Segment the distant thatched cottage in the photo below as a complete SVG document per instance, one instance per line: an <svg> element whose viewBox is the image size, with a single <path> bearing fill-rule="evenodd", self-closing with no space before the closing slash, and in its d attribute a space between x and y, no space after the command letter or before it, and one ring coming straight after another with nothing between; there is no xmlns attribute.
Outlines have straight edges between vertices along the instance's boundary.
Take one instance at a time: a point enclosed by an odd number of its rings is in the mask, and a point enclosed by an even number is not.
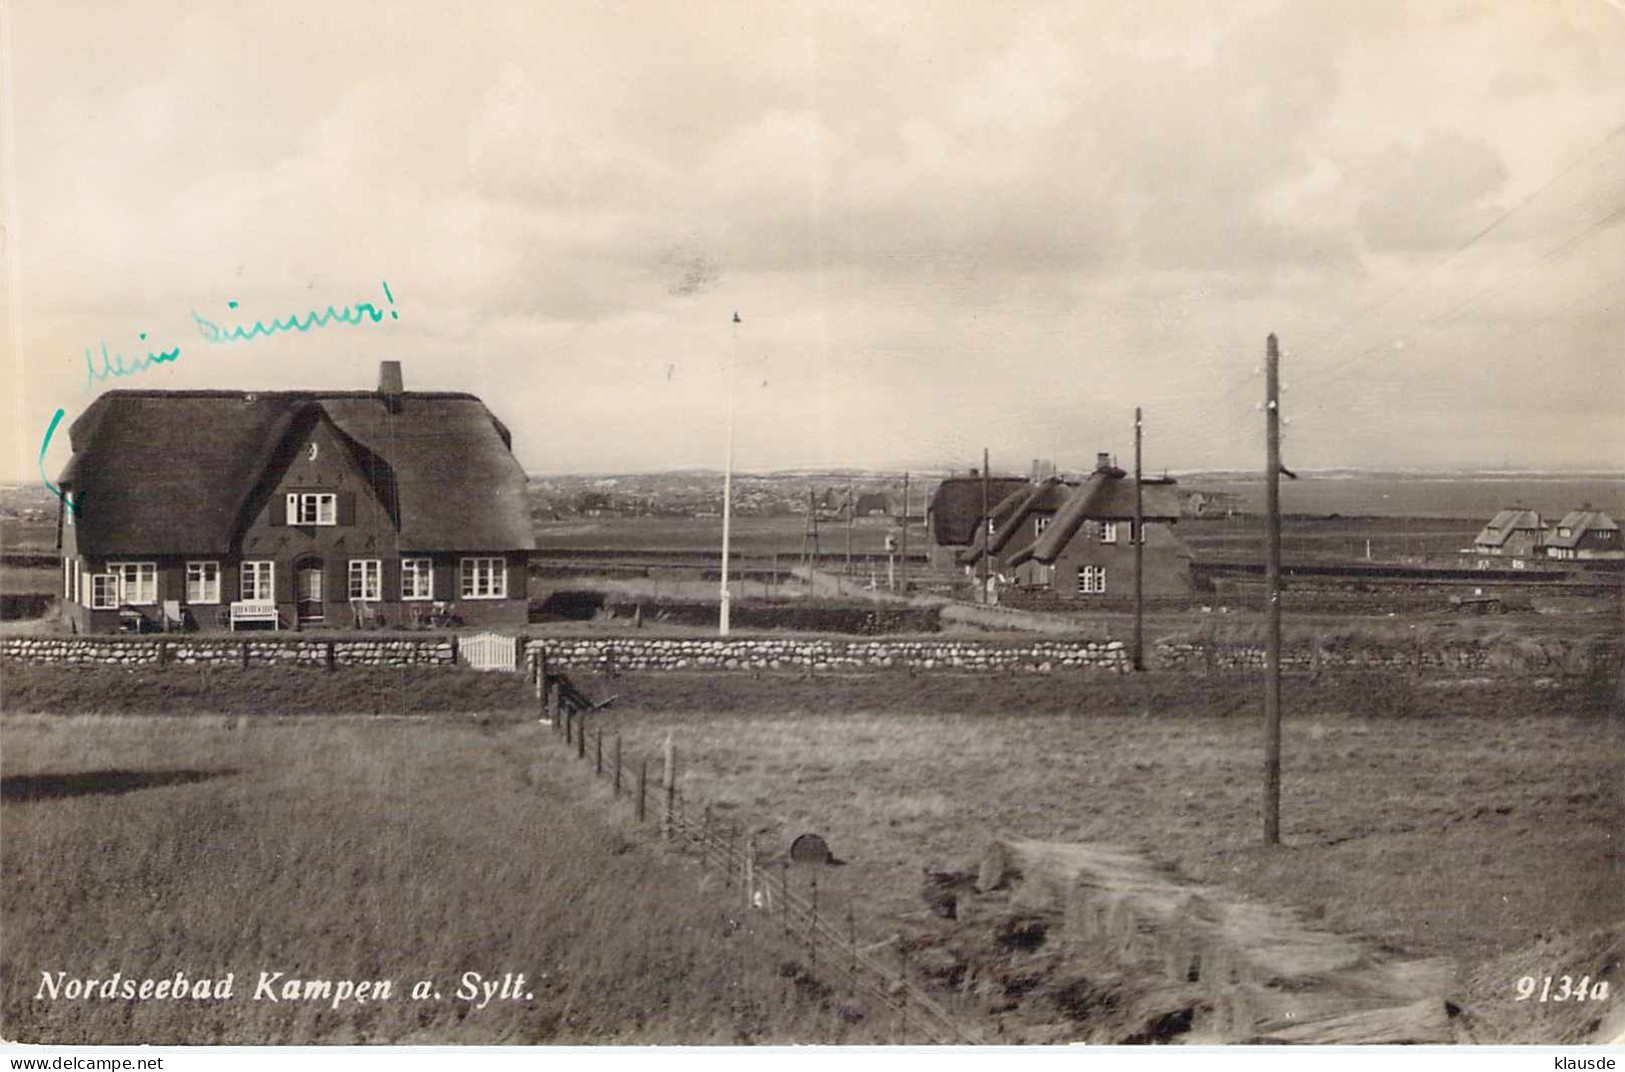
<svg viewBox="0 0 1625 1072"><path fill-rule="evenodd" d="M534 547L522 468L512 454L510 432L479 399L469 394L404 391L399 362L383 362L377 392L112 391L100 396L70 428L73 456L59 481L67 502L59 523L65 617L83 633L180 623L202 627L323 627L461 620L481 624L521 624L527 620L527 555Z"/></svg>
<svg viewBox="0 0 1625 1072"><path fill-rule="evenodd" d="M1474 540L1474 549L1478 555L1524 559L1536 553L1543 544L1545 536L1545 526L1537 511L1517 508L1499 510Z"/></svg>
<svg viewBox="0 0 1625 1072"><path fill-rule="evenodd" d="M1583 509L1568 512L1545 534L1544 551L1549 558L1577 560L1614 560L1625 559L1625 546L1622 546L1619 525L1606 513L1590 509Z"/></svg>
<svg viewBox="0 0 1625 1072"><path fill-rule="evenodd" d="M1141 531L1135 532L1135 483L1103 453L1094 471L1070 492L1051 517L1033 523L1037 538L1007 559L1018 585L1048 590L1060 597L1090 600L1133 598L1134 543L1143 541L1143 592L1152 597L1188 596L1192 591L1189 550L1174 530L1181 514L1176 485L1172 479L1146 479L1141 482ZM1031 498L1035 507L1046 503L1042 492Z"/></svg>

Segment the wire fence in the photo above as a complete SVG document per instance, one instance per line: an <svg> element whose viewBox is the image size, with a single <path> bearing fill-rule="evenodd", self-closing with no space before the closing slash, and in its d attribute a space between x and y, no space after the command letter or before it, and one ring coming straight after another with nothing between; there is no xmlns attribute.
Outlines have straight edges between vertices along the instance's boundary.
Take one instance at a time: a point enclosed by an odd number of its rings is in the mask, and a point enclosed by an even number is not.
<svg viewBox="0 0 1625 1072"><path fill-rule="evenodd" d="M686 803L677 781L677 750L669 738L656 759L658 783L651 783L650 756L629 757L618 732L605 736L598 713L563 674L548 672L545 659L530 659L526 676L557 742L578 761L591 764L594 777L607 781L615 801L626 801L637 824L656 823L660 836L673 847L695 856L704 869L721 873L724 887L745 912L758 912L770 931L778 929L786 946L802 958L807 973L835 993L866 997L880 1004L893 1016L898 1037L924 1036L944 1045L984 1042L980 1034L924 990L911 975L906 941L888 941L865 947L859 941L857 904L850 898L838 901L819 886L820 862L796 863L790 853L765 859L739 816L718 817L710 804ZM881 960L876 948L894 949L895 961Z"/></svg>

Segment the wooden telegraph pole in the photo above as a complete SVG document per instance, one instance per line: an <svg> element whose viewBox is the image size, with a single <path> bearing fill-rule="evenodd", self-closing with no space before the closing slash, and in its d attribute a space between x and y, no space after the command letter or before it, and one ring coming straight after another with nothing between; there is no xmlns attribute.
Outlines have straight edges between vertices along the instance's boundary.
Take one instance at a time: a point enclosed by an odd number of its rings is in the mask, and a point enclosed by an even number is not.
<svg viewBox="0 0 1625 1072"><path fill-rule="evenodd" d="M901 590L906 597L908 591L908 565L909 503L910 496L909 487L910 474L905 472L903 481L902 530L900 543L901 551Z"/></svg>
<svg viewBox="0 0 1625 1072"><path fill-rule="evenodd" d="M1134 426L1135 459L1134 516L1131 537L1134 547L1134 579L1135 613L1133 635L1132 665L1135 672L1144 670L1143 651L1143 627L1144 605L1143 580L1144 538L1142 479L1142 410L1136 406Z"/></svg>
<svg viewBox="0 0 1625 1072"><path fill-rule="evenodd" d="M738 327L742 321L736 310L732 319L732 360L729 367L729 377L724 489L722 518L723 526L720 572L719 636L730 635L730 604L729 571L731 528L731 479L734 445L734 410L738 363Z"/></svg>
<svg viewBox="0 0 1625 1072"><path fill-rule="evenodd" d="M990 541L991 541L990 506L989 450L984 446L984 458L982 470L982 505L980 526L983 530L984 552L980 561L981 601L985 604L989 602L988 586Z"/></svg>
<svg viewBox="0 0 1625 1072"><path fill-rule="evenodd" d="M1266 556L1267 618L1266 631L1265 722L1265 777L1263 811L1265 844L1276 845L1280 839L1281 723L1280 692L1281 622L1281 522L1279 492L1280 472L1279 352L1277 337L1272 333L1267 337L1266 360L1266 428L1267 434L1266 493L1267 523Z"/></svg>
<svg viewBox="0 0 1625 1072"><path fill-rule="evenodd" d="M845 570L849 582L853 572L853 542L855 522L855 510L854 483L849 479L848 486L847 509L846 557Z"/></svg>

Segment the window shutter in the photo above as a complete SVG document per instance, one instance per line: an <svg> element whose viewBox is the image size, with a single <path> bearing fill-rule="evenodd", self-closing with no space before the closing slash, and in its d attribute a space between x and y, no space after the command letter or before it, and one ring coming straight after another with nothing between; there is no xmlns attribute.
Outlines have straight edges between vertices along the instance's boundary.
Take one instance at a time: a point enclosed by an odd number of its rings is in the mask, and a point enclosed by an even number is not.
<svg viewBox="0 0 1625 1072"><path fill-rule="evenodd" d="M339 491L336 496L337 524L341 526L355 526L355 493L347 491Z"/></svg>
<svg viewBox="0 0 1625 1072"><path fill-rule="evenodd" d="M297 525L298 496L291 493L285 495L285 507L279 517L277 511L273 510L272 525Z"/></svg>

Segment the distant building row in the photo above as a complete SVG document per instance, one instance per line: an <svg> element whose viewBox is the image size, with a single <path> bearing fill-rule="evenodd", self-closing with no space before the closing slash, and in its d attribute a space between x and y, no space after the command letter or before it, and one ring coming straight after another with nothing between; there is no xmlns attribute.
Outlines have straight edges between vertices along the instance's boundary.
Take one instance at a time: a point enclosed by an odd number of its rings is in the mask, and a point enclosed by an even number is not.
<svg viewBox="0 0 1625 1072"><path fill-rule="evenodd" d="M1531 558L1570 560L1625 560L1625 547L1622 543L1618 524L1606 513L1587 508L1568 512L1555 523L1544 522L1537 511L1518 508L1500 510L1475 539L1474 550L1478 555L1510 558L1517 564Z"/></svg>

